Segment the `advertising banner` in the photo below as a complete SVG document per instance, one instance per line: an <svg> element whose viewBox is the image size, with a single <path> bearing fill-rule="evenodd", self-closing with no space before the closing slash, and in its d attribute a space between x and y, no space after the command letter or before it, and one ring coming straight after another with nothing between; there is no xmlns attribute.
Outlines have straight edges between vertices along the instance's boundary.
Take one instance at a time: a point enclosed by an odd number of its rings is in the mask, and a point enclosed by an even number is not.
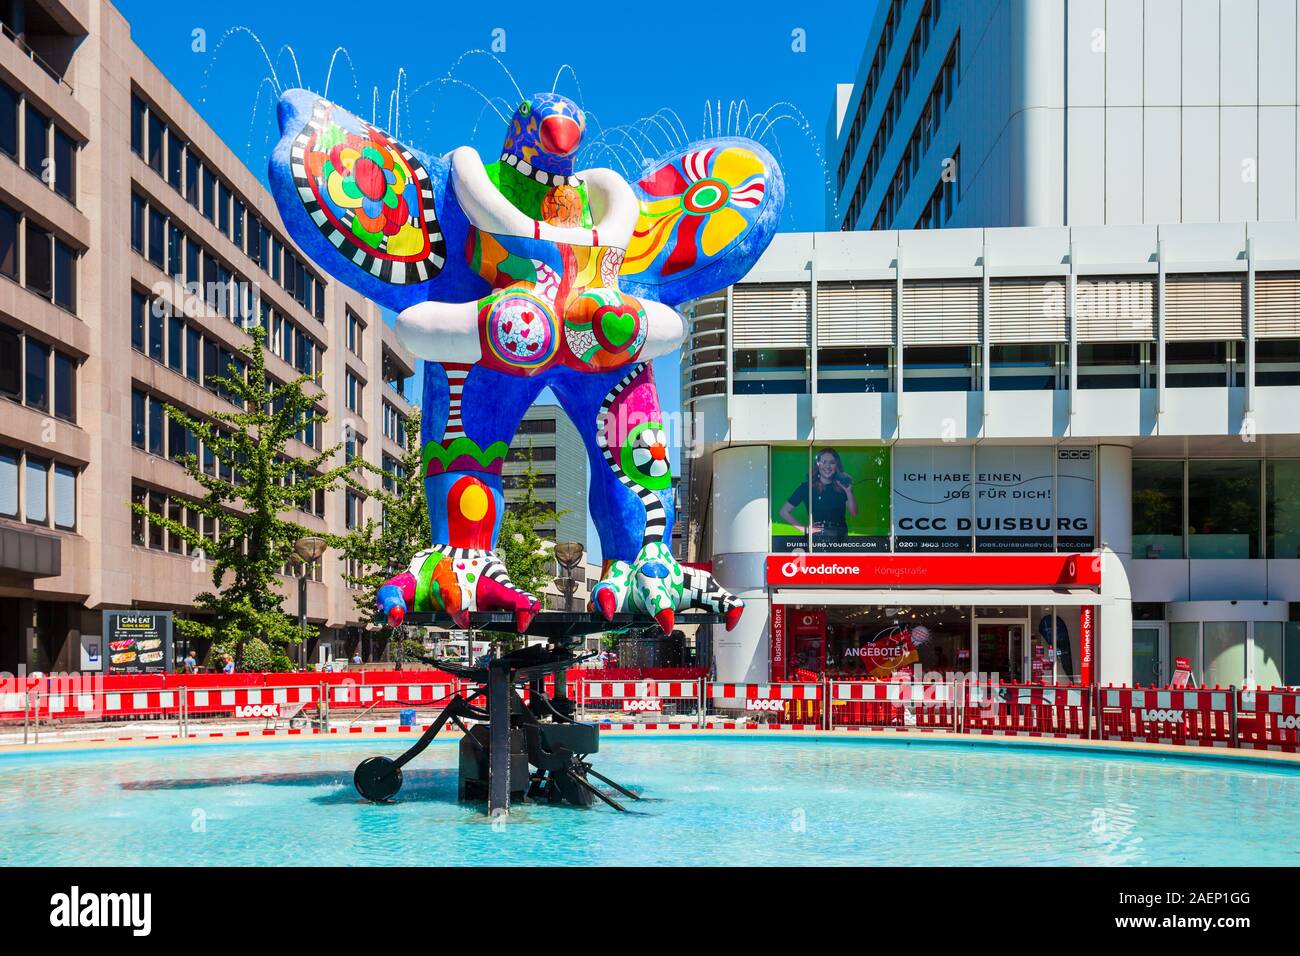
<svg viewBox="0 0 1300 956"><path fill-rule="evenodd" d="M786 679L786 656L785 652L786 612L784 605L772 605L769 624L770 632L770 670L771 678L778 681Z"/></svg>
<svg viewBox="0 0 1300 956"><path fill-rule="evenodd" d="M1049 552L1053 550L1054 513L1052 496L1053 482L1053 449L1046 446L1009 447L999 446L977 446L975 453L974 509L975 513L975 550L979 552Z"/></svg>
<svg viewBox="0 0 1300 956"><path fill-rule="evenodd" d="M900 552L917 551L969 551L971 547L971 447L950 445L923 447L906 446L895 449L895 475L893 487L893 515L896 550Z"/></svg>
<svg viewBox="0 0 1300 956"><path fill-rule="evenodd" d="M173 671L172 625L172 611L127 610L127 611L103 611L103 633L105 672L112 674L134 674L168 672Z"/></svg>
<svg viewBox="0 0 1300 956"><path fill-rule="evenodd" d="M851 551L856 552L888 551L890 526L890 450L886 448L822 447L809 449L772 448L770 466L771 548L774 553Z"/></svg>

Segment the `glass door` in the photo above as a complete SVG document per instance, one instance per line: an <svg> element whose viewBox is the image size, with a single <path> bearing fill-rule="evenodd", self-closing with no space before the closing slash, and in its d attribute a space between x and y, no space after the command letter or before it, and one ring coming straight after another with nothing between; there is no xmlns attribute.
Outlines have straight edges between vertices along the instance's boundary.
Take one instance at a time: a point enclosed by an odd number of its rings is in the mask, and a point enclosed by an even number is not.
<svg viewBox="0 0 1300 956"><path fill-rule="evenodd" d="M1133 627L1132 656L1132 678L1135 685L1148 686L1164 686L1169 682L1168 659L1165 643L1165 625L1144 623Z"/></svg>
<svg viewBox="0 0 1300 956"><path fill-rule="evenodd" d="M1026 657L1027 649L1025 638L1027 626L1025 621L988 620L976 620L976 658L975 667L981 678L987 680L996 679L1007 682L1024 682L1026 678Z"/></svg>

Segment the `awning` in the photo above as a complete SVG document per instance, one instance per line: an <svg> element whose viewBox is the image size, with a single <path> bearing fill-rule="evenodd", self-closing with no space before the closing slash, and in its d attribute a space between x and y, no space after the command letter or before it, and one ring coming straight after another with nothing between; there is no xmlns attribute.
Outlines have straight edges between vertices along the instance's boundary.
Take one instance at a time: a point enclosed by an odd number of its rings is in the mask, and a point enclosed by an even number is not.
<svg viewBox="0 0 1300 956"><path fill-rule="evenodd" d="M1101 596L1094 591L1076 589L908 589L886 590L785 588L772 590L771 597L773 603L817 606L822 605L877 605L893 607L918 605L929 606L956 606L1039 605L1080 606L1101 604Z"/></svg>

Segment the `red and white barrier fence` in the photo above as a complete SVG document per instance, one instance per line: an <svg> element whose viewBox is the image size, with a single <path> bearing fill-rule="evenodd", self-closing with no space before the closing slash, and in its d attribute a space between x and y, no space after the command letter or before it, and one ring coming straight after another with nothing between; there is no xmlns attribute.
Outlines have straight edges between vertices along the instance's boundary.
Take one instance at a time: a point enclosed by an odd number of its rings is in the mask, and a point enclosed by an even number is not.
<svg viewBox="0 0 1300 956"><path fill-rule="evenodd" d="M1300 752L1300 689L1240 690L1233 688L1145 688L995 683L837 680L733 684L696 679L605 679L580 671L570 673L566 691L584 718L623 727L792 727L812 729L888 729L1053 737ZM43 724L141 719L178 720L184 733L190 719L276 719L313 715L316 728L328 728L330 711L362 716L374 712L440 708L457 691L470 697L479 688L446 673L426 672L331 675L166 675L124 679L70 678L61 682L46 678L0 683L0 721L38 728ZM555 679L546 679L547 694L555 695ZM519 687L526 703L530 696L527 685Z"/></svg>

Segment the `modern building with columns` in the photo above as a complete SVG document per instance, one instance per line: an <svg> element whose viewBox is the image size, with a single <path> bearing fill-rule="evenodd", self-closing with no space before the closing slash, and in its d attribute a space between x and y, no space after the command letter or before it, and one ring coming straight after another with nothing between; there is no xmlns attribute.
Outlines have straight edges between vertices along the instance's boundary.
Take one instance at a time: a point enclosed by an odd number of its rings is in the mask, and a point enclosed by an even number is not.
<svg viewBox="0 0 1300 956"><path fill-rule="evenodd" d="M902 666L1015 680L1161 684L1183 667L1197 684L1300 685L1300 257L1300 222L1234 222L781 234L744 282L690 305L690 338L682 354L683 407L699 440L699 456L685 460L683 505L689 559L709 563L717 579L748 602L740 627L712 634L712 658L719 681L783 680L823 673L886 676Z"/></svg>

